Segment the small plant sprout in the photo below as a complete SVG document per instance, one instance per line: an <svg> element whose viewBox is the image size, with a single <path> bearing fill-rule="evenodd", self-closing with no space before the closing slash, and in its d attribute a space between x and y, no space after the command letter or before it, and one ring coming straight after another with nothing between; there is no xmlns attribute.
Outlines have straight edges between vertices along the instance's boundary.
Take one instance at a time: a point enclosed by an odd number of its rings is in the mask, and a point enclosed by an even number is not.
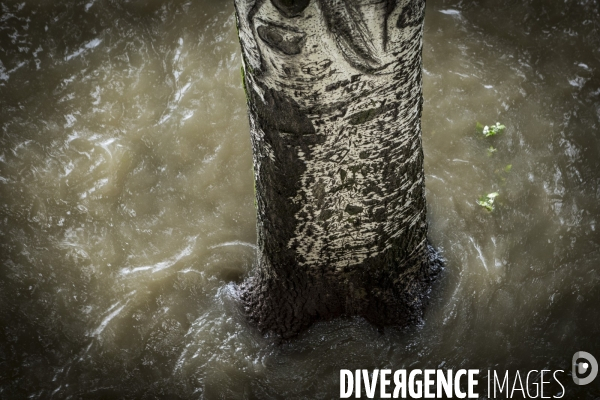
<svg viewBox="0 0 600 400"><path fill-rule="evenodd" d="M498 122L494 125L489 126L485 125L485 126L478 122L476 124L476 128L478 132L482 134L486 137L494 136L502 132L506 127Z"/></svg>
<svg viewBox="0 0 600 400"><path fill-rule="evenodd" d="M498 150L492 146L491 146L487 149L488 155L489 156L491 156Z"/></svg>
<svg viewBox="0 0 600 400"><path fill-rule="evenodd" d="M486 195L480 196L476 203L483 207L490 212L494 210L494 201L498 194L497 192L493 192Z"/></svg>

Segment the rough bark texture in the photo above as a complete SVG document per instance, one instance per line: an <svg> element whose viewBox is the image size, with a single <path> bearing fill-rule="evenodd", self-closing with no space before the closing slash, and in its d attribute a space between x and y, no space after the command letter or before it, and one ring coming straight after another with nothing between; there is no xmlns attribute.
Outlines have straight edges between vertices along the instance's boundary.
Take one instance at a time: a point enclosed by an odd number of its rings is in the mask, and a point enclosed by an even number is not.
<svg viewBox="0 0 600 400"><path fill-rule="evenodd" d="M248 102L253 149L258 221L258 256L256 272L240 288L248 316L264 331L273 331L284 337L293 336L316 320L343 315L359 315L379 326L392 325L402 326L420 321L425 297L442 262L428 243L420 121L422 104L421 78L422 64L421 53L425 0L235 0L243 59L243 78Z"/></svg>

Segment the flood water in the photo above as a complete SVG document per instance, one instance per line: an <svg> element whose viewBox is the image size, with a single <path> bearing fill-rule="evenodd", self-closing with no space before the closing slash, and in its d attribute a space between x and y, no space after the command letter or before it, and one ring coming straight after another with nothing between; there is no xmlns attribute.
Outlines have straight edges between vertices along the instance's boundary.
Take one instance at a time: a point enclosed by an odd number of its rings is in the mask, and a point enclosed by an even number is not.
<svg viewBox="0 0 600 400"><path fill-rule="evenodd" d="M382 333L358 317L317 324L287 344L261 335L243 318L232 291L252 268L256 240L251 150L232 0L173 0L131 1L87 0L83 1L2 1L0 14L0 399L43 398L327 399L339 396L339 369L489 368L501 370L562 369L567 398L594 399L600 396L600 378L588 387L576 387L570 377L572 353L581 350L600 356L600 6L597 1L428 0L425 23L423 136L431 238L447 259L446 269L435 285L423 325L402 331L388 328ZM503 133L486 139L474 129L477 121L489 125L498 121L507 127ZM498 191L493 213L476 204L478 196Z"/></svg>

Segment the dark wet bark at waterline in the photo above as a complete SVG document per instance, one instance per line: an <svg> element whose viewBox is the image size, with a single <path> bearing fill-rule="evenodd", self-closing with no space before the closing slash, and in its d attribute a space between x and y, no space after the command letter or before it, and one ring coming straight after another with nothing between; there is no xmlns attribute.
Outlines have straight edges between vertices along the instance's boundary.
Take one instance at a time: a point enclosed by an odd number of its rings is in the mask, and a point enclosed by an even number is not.
<svg viewBox="0 0 600 400"><path fill-rule="evenodd" d="M263 331L272 331L284 337L291 337L315 321L343 315L359 315L379 326L390 325L403 326L421 321L424 302L434 277L443 265L435 250L428 244L420 120L422 104L421 76L424 0L366 1L315 0L311 1L235 0L243 59L243 79L247 97L253 150L258 222L258 255L256 271L239 289L249 318Z"/></svg>

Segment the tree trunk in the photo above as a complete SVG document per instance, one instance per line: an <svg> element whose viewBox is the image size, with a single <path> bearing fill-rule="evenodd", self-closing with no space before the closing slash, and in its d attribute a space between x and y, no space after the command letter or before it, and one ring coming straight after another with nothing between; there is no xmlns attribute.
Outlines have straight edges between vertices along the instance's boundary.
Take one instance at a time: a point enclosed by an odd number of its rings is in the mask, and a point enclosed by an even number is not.
<svg viewBox="0 0 600 400"><path fill-rule="evenodd" d="M258 226L258 258L255 273L241 287L242 299L249 317L264 331L271 331L288 338L317 320L343 315L359 315L379 326L388 325L404 326L421 320L424 300L442 261L428 244L420 120L422 104L422 40L425 0L235 0L239 34L243 57L242 75L247 97L253 150Z"/></svg>

